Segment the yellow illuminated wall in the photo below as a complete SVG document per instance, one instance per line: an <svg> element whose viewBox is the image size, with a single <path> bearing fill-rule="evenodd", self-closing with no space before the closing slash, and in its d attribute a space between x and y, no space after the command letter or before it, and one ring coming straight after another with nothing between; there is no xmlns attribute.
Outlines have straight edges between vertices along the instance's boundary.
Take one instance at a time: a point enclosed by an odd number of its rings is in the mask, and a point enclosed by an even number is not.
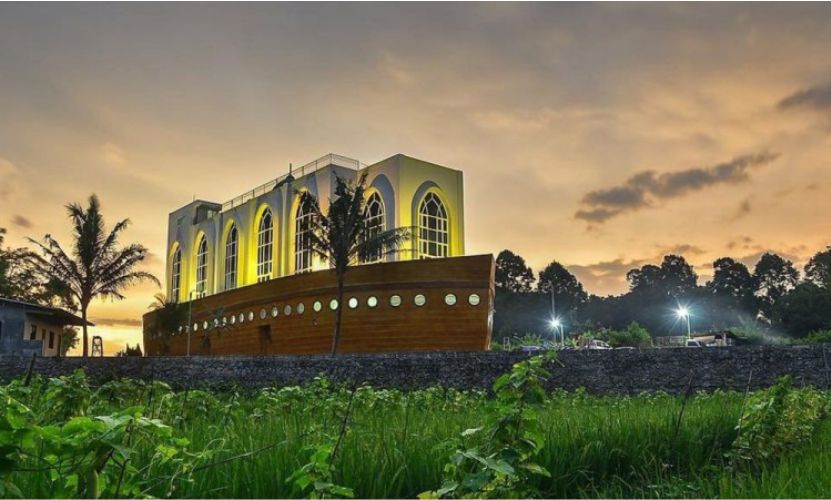
<svg viewBox="0 0 831 500"><path fill-rule="evenodd" d="M258 232L261 219L267 209L272 215L272 278L293 274L295 270L295 221L298 205L298 191L309 191L317 196L324 212L334 192L334 174L353 179L362 173L367 172L367 197L374 193L380 194L385 211L386 227L411 227L414 237L396 254L386 260L405 260L423 257L418 252L418 209L427 193L433 193L442 201L448 216L448 256L464 256L464 205L462 172L399 154L357 170L331 164L271 187L231 207L211 202L197 200L171 213L168 222L167 293L171 293L173 255L177 248L182 252L179 301L186 301L196 296L197 246L200 238L206 237L208 249L206 275L206 294L223 292L225 283L226 239L231 227L235 226L238 232L237 251L237 287L257 283ZM316 258L313 262L313 270L323 269L328 265Z"/></svg>

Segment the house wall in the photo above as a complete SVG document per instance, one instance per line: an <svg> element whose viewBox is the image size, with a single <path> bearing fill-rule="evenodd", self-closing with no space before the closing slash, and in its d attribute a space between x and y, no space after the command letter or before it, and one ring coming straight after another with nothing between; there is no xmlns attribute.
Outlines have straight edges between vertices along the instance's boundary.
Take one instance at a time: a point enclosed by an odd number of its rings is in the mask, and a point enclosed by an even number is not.
<svg viewBox="0 0 831 500"><path fill-rule="evenodd" d="M24 309L18 307L0 306L0 323L2 323L2 332L0 332L0 353L7 354L18 354L30 356L34 353L38 355L53 355L44 345L42 340L44 330L48 341L49 325L39 322L30 322ZM30 328L33 323L37 329L36 340L30 340Z"/></svg>

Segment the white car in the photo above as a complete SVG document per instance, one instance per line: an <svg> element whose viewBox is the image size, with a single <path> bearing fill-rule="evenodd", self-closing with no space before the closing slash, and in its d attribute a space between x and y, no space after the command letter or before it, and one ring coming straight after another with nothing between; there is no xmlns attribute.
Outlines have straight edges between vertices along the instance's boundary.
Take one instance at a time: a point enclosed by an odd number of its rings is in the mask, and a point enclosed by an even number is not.
<svg viewBox="0 0 831 500"><path fill-rule="evenodd" d="M612 349L610 345L605 341L593 339L588 342L585 346L586 349L599 350L608 350Z"/></svg>
<svg viewBox="0 0 831 500"><path fill-rule="evenodd" d="M696 340L688 339L686 342L686 347L696 347L700 348L701 347L705 347L705 345L703 342Z"/></svg>

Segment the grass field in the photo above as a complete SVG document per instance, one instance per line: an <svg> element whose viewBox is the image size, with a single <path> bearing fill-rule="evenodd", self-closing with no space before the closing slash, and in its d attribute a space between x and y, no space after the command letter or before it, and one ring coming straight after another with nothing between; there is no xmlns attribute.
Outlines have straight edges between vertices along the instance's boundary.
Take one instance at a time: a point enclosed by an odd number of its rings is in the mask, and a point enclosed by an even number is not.
<svg viewBox="0 0 831 500"><path fill-rule="evenodd" d="M594 397L581 393L552 393L537 401L521 395L519 409L507 406L504 394L466 393L438 388L410 392L338 387L320 379L303 388L264 389L255 393L174 391L159 383L117 381L92 389L82 374L47 381L36 379L27 387L20 380L3 388L5 420L0 420L0 441L14 444L2 447L3 496L46 497L66 496L265 497L341 496L350 495L377 498L413 498L448 481L445 466L457 449L485 451L489 438L483 431L460 437L466 429L505 424L513 414L540 431L541 440L528 456L548 472L531 474L520 482L530 485L524 494L546 497L819 497L831 492L831 422L826 420L828 395L809 389L781 388L750 394L716 392L685 397L660 394L631 397ZM515 457L524 444L507 433L508 453L502 447L500 457ZM476 461L466 481L481 477ZM500 468L494 484L511 480ZM484 485L477 496L491 496ZM742 415L743 430L736 429Z"/></svg>

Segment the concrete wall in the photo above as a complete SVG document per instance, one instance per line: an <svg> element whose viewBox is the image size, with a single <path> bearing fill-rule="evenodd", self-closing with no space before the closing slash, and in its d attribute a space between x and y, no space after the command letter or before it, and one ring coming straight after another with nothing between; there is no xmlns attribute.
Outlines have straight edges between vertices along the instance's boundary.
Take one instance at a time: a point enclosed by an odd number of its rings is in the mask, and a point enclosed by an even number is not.
<svg viewBox="0 0 831 500"><path fill-rule="evenodd" d="M2 330L0 334L0 355L7 354L17 354L30 357L32 353L51 356L57 354L57 349L48 349L48 331L56 331L54 325L49 325L45 323L31 322L23 308L15 307L0 307L0 322ZM30 340L30 330L33 324L37 328L35 340Z"/></svg>
<svg viewBox="0 0 831 500"><path fill-rule="evenodd" d="M487 388L500 375L525 356L520 354L487 352L483 353L458 353L350 355L337 357L315 356L152 358L37 358L33 370L46 376L57 376L83 366L92 378L98 381L119 377L137 377L163 380L177 387L226 387L236 385L249 388L276 385L301 384L322 373L335 380L343 382L365 382L373 386L407 388L440 385L462 388ZM548 387L572 390L583 386L592 393L635 393L657 391L684 392L689 384L695 390L759 388L769 386L781 375L790 374L800 383L831 389L831 344L806 347L769 346L758 347L697 348L563 352L552 366ZM30 359L24 356L0 356L0 381L24 376Z"/></svg>

